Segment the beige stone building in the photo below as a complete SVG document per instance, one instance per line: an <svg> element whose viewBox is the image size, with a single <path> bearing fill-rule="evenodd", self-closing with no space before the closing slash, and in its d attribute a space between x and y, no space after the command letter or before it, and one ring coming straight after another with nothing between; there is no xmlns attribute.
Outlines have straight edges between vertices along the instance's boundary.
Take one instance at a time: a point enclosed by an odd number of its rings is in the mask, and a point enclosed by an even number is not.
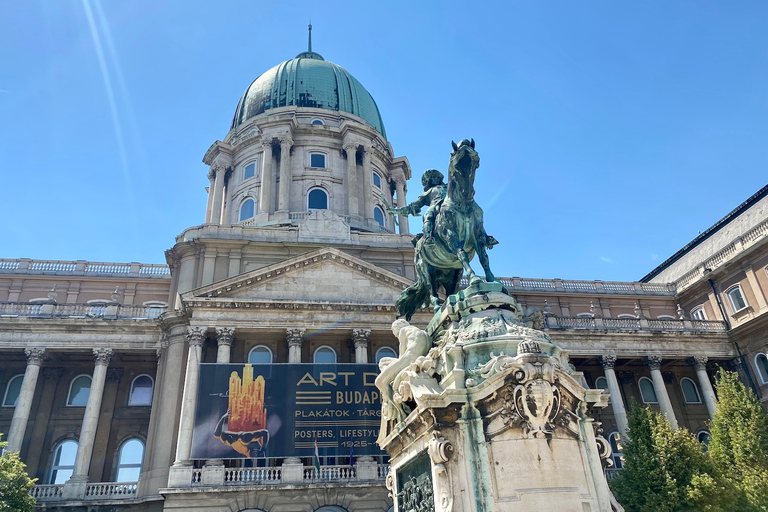
<svg viewBox="0 0 768 512"><path fill-rule="evenodd" d="M351 74L310 50L265 72L250 85L239 102L230 131L204 153L210 184L204 224L184 230L165 254L167 265L0 259L0 379L0 429L39 481L33 492L40 509L83 510L348 511L387 511L393 504L383 483L388 469L385 457L338 458L317 472L308 459L191 460L192 434L200 362L309 362L372 363L395 352L397 343L390 330L394 300L415 276L407 219L386 215L386 207L405 205L411 170L407 158L395 156L374 99ZM504 284L524 307L541 308L551 339L570 352L573 365L584 374L587 385L610 390L611 408L594 413L613 443L626 425L626 408L633 402L660 408L673 423L706 437L706 424L716 405L711 381L717 365L735 366L764 402L768 399L768 298L768 191L765 187L639 282L578 281L503 277ZM414 324L426 325L431 315L425 310L415 315Z"/></svg>

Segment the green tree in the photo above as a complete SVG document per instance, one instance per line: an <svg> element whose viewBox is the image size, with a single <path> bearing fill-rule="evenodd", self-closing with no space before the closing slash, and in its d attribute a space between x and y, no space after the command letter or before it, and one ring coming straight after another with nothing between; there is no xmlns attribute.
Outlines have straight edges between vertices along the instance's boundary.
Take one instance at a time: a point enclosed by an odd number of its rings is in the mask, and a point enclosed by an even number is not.
<svg viewBox="0 0 768 512"><path fill-rule="evenodd" d="M30 489L34 486L35 480L30 479L26 472L25 464L19 458L18 453L14 452L5 452L0 457L0 512L10 511L17 512L23 512L32 511L36 503L35 499L28 494ZM4 450L7 446L7 442L0 442L0 450Z"/></svg>
<svg viewBox="0 0 768 512"><path fill-rule="evenodd" d="M711 422L711 440L709 444L709 454L717 467L745 496L747 503L742 510L746 512L761 511L768 511L768 416L762 409L755 395L740 382L736 373L720 369L716 377L716 386L718 397L717 410Z"/></svg>
<svg viewBox="0 0 768 512"><path fill-rule="evenodd" d="M629 437L624 444L624 469L610 484L617 499L628 512L685 512L690 511L721 512L740 511L737 489L720 475L713 462L690 432L684 429L673 429L664 416L647 408L634 406L628 418Z"/></svg>

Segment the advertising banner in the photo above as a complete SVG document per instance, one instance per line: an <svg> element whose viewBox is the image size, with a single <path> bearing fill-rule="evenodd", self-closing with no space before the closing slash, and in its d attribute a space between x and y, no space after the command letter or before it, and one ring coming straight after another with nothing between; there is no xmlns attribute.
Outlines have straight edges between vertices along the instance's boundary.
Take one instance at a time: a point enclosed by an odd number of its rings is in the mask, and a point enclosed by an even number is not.
<svg viewBox="0 0 768 512"><path fill-rule="evenodd" d="M381 406L379 392L374 383L379 370L376 364L201 364L191 458L196 459L274 457L313 457L316 445L319 457L385 455L376 444L381 420Z"/></svg>

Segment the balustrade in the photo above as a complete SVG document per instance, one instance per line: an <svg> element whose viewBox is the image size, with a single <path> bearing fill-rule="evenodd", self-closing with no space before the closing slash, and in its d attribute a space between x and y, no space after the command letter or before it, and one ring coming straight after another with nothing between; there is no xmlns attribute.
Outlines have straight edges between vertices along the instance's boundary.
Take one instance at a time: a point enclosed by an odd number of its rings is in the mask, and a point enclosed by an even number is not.
<svg viewBox="0 0 768 512"><path fill-rule="evenodd" d="M59 484L55 485L35 485L30 489L29 494L38 501L61 499L62 495L63 484Z"/></svg>
<svg viewBox="0 0 768 512"><path fill-rule="evenodd" d="M130 499L135 498L138 486L136 482L130 483L90 483L86 486L85 499L88 500L126 499Z"/></svg>
<svg viewBox="0 0 768 512"><path fill-rule="evenodd" d="M330 466L321 466L319 472L314 466L304 467L304 481L329 481L352 480L356 479L356 472L354 466Z"/></svg>
<svg viewBox="0 0 768 512"><path fill-rule="evenodd" d="M127 277L131 276L169 279L170 275L170 269L167 265L159 264L125 263L94 262L78 261L42 260L19 259L0 259L0 273L40 274L73 275L91 275L108 276L115 275Z"/></svg>
<svg viewBox="0 0 768 512"><path fill-rule="evenodd" d="M281 483L281 468L229 468L225 470L224 481L224 485L245 485L268 484L277 484Z"/></svg>
<svg viewBox="0 0 768 512"><path fill-rule="evenodd" d="M103 318L107 313L109 306L105 304L55 304L0 302L0 316L21 317L40 316L66 318ZM164 307L129 305L117 305L117 318L136 319L152 319L158 317L168 309Z"/></svg>

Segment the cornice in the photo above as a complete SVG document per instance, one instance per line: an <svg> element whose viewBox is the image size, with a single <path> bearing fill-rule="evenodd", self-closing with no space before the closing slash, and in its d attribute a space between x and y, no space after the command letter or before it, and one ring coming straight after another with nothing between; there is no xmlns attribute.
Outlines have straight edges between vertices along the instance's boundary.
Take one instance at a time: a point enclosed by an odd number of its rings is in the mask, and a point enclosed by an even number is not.
<svg viewBox="0 0 768 512"><path fill-rule="evenodd" d="M231 158L232 152L233 147L229 144L217 140L212 144L206 152L204 156L202 161L207 165L211 165L216 157L220 155L220 154Z"/></svg>

